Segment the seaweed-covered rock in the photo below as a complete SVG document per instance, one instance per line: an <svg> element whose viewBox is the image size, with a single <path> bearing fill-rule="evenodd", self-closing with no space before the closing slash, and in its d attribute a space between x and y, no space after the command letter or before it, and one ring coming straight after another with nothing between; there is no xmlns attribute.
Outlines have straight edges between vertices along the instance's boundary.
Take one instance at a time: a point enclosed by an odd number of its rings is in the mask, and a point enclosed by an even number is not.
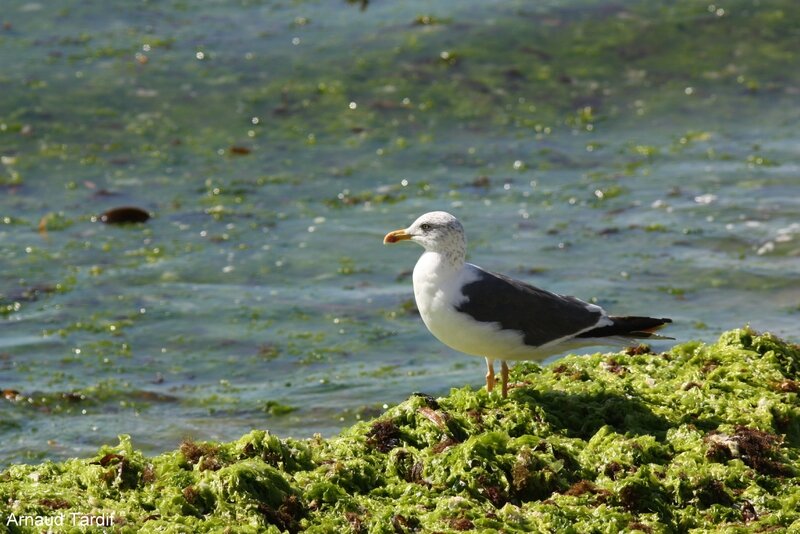
<svg viewBox="0 0 800 534"><path fill-rule="evenodd" d="M210 531L263 532L446 532L501 529L505 532L573 532L785 531L800 530L800 406L797 386L800 349L773 336L744 329L725 332L715 344L686 343L660 355L644 350L566 357L544 368L531 363L520 364L512 371L516 384L508 399L464 387L439 400L417 393L372 421L360 422L333 439L282 439L258 429L231 443L183 443L178 450L147 459L123 435L119 445L103 447L94 458L11 467L0 475L0 515L11 532L39 532L29 518L65 518L64 532L92 529L70 521L104 518L102 525L120 532L197 532Z"/></svg>

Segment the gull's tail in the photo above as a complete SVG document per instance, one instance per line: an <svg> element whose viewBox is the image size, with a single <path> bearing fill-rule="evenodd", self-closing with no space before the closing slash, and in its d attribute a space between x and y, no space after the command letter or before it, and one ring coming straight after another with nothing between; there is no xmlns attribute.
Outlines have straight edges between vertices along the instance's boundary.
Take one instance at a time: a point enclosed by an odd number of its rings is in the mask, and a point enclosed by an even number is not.
<svg viewBox="0 0 800 534"><path fill-rule="evenodd" d="M582 338L596 338L613 337L635 339L675 339L673 338L659 335L654 332L673 321L668 318L657 318L630 316L622 317L611 316L612 324L587 331L580 334L575 337Z"/></svg>

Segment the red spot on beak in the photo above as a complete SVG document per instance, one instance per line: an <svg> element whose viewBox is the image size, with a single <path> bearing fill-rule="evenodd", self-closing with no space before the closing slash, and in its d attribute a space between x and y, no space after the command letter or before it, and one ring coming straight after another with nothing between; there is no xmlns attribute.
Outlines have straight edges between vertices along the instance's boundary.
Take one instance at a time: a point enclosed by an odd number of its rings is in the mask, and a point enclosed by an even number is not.
<svg viewBox="0 0 800 534"><path fill-rule="evenodd" d="M383 243L388 244L395 243L399 241L411 239L411 235L407 233L404 229L400 229L388 233L384 238Z"/></svg>

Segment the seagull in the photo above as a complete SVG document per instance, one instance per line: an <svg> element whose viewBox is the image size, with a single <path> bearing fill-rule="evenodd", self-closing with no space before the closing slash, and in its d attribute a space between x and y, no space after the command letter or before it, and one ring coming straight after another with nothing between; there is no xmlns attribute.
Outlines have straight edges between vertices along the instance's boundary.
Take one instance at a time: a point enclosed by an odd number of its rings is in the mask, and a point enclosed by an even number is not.
<svg viewBox="0 0 800 534"><path fill-rule="evenodd" d="M413 271L413 285L416 303L422 319L429 330L439 341L460 352L486 358L486 390L491 393L495 385L494 360L501 360L502 397L508 396L508 361L537 360L575 348L596 345L611 345L629 342L634 339L672 339L655 334L656 330L672 322L670 318L656 318L636 316L611 316L601 307L570 296L559 295L504 275L487 271L466 261L466 238L462 223L454 216L441 210L423 214L407 228L389 232L383 239L385 245L410 239L425 248Z"/></svg>

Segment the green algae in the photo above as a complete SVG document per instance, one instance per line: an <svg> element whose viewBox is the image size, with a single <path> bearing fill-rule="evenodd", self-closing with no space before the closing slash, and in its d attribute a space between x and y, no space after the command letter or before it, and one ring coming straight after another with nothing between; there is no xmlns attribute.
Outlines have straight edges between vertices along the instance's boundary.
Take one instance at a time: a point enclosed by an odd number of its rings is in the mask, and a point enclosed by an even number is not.
<svg viewBox="0 0 800 534"><path fill-rule="evenodd" d="M308 2L239 2L239 7L190 9L182 2L148 3L134 8L119 2L26 14L36 3L18 0L7 9L10 28L0 31L12 61L0 76L4 96L0 119L2 254L11 258L4 270L0 312L9 335L28 334L7 350L6 387L52 395L115 378L122 392L93 407L93 415L115 412L118 402L148 387L157 372L165 387L189 395L169 407L234 405L236 396L216 394L218 380L257 377L263 368L237 366L237 378L226 359L254 352L236 306L223 309L229 295L242 300L285 285L312 296L297 303L309 317L299 328L313 332L327 329L318 321L319 309L341 304L339 290L383 285L396 258L374 253L374 239L351 239L343 250L323 247L328 230L346 225L367 232L396 227L398 215L437 202L458 202L464 217L478 213L513 228L517 206L533 214L543 229L567 218L562 235L575 231L581 216L557 208L569 199L591 208L615 226L654 232L649 236L628 234L668 256L628 265L630 243L606 268L652 274L648 289L673 279L676 312L694 313L706 287L728 287L722 299L750 300L749 290L780 292L765 281L797 284L790 267L754 276L754 240L771 238L781 218L795 220L791 208L755 210L771 186L781 186L781 198L791 198L791 151L776 150L773 141L792 140L791 99L798 81L793 33L799 13L792 0L727 0L723 17L694 1L601 3L594 0L527 5L517 2L416 7L397 18L395 9L377 5L336 21L336 11ZM282 314L261 339L286 346L282 363L301 358L301 374L281 373L277 392L269 382L252 379L263 391L237 403L261 415L263 399L281 399L299 408L292 432L337 431L339 417L329 417L312 387L283 389L282 383L311 386L335 373L317 364L345 360L339 353L325 353L336 335L350 356L369 346L365 366L391 364L405 334L392 341L379 330L354 329L311 342L290 337L298 318ZM3 441L8 462L23 448L42 447L53 458L69 453L47 447L32 429L47 427L51 437L85 452L127 428L99 424L106 433L90 442L84 438L95 417L75 425L32 410L16 410L29 421ZM679 216L650 216L641 209L679 183L686 197L714 190L722 202L709 214L738 226L739 216L766 222L763 232L734 231L735 241L718 225L690 220L678 194L670 200ZM196 413L151 410L152 421L164 421L169 429L153 430L150 452L184 432L237 435L259 422L221 416L197 426ZM730 238L729 260L712 273L670 265L682 225L706 236L683 240L703 258ZM103 228L87 218L121 202L141 205L159 216L146 228ZM123 330L128 355L104 328L107 318L135 315L144 304L148 311ZM182 283L231 287L202 302ZM381 329L409 333L417 318L402 314ZM764 249L772 261L792 255L796 240ZM666 166L707 160L711 171L664 171ZM400 378L387 383L385 400L397 401L407 388ZM207 314L231 327L197 336ZM739 171L709 180L721 161L737 162ZM564 171L597 170L597 175L571 185ZM484 224L473 226L477 251L506 246L475 235ZM69 291L27 291L30 286L56 285L70 279ZM341 376L356 388L374 386L346 369ZM593 251L598 239L575 239L566 245ZM735 201L737 182L762 190ZM329 220L306 237L306 222L323 215ZM789 332L764 309L750 315ZM789 124L788 133L773 128L776 107ZM345 394L323 397L334 404L363 402ZM73 329L74 319L89 317L98 329ZM380 308L393 307L395 288L375 303ZM607 291L594 295L606 303L621 296ZM770 126L760 131L747 121L755 116ZM733 108L737 118L726 127L718 124ZM791 326L783 310L797 303L781 300L779 316ZM629 215L613 216L599 212L626 208ZM41 331L44 348L27 342ZM418 371L403 363L396 376ZM34 232L43 219L49 238ZM60 335L63 348L43 336ZM201 359L207 362L200 374L192 367ZM109 355L114 365L96 365ZM319 374L305 381L313 365Z"/></svg>
<svg viewBox="0 0 800 534"><path fill-rule="evenodd" d="M116 446L103 446L94 457L33 465L13 465L0 475L0 517L68 517L65 532L91 531L93 527L69 526L69 517L113 517L113 532L205 532L236 525L236 532L445 532L470 530L514 532L584 532L791 531L800 527L800 384L800 348L770 335L742 329L725 332L714 345L691 341L657 355L644 346L618 353L566 357L544 368L523 362L511 371L515 386L507 400L481 390L455 389L440 399L417 393L371 420L357 423L334 438L280 439L266 430L255 430L231 443L185 442L177 450L149 458L136 450L125 435ZM35 529L11 523L4 527L10 532L31 532Z"/></svg>

